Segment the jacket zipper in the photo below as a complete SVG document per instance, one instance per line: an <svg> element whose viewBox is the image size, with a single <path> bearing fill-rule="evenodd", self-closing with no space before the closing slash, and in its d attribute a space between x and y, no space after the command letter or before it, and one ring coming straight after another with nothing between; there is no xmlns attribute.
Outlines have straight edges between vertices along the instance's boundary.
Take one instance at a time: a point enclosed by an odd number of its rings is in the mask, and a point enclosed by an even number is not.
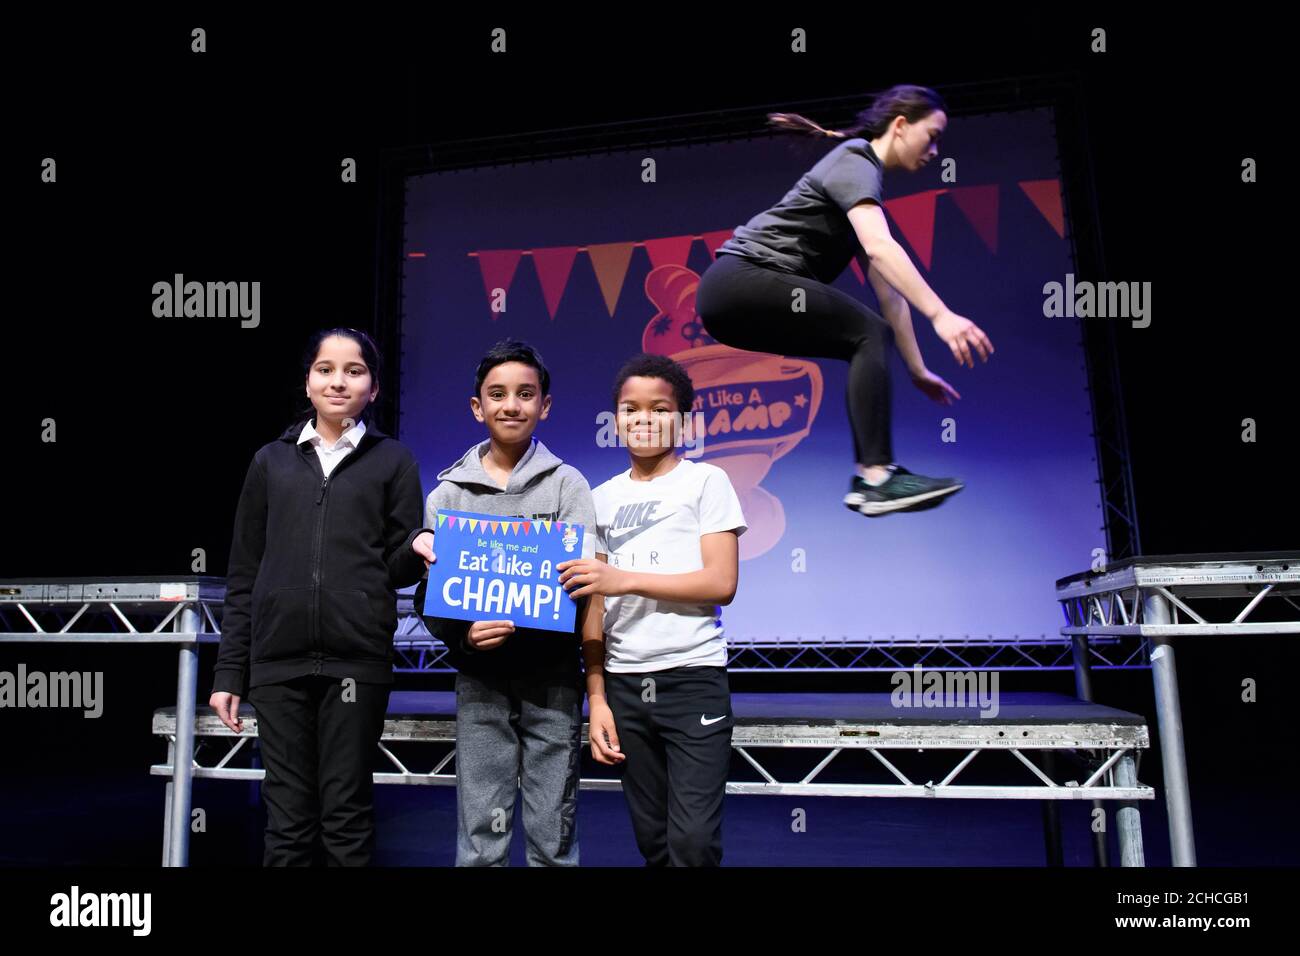
<svg viewBox="0 0 1300 956"><path fill-rule="evenodd" d="M323 656L323 639L321 633L320 616L321 565L323 560L322 549L323 527L326 508L324 502L329 480L328 476L323 476L315 504L318 509L313 548L313 643L317 651L313 673L317 675L321 674L321 664Z"/></svg>
<svg viewBox="0 0 1300 956"><path fill-rule="evenodd" d="M323 531L327 506L326 495L328 490L330 477L323 474L315 503L318 509L313 548L313 613L312 617L313 643L316 648L316 656L313 673L319 676L324 655L323 638L321 631L320 614L321 571L323 561ZM346 466L361 453L366 444L364 437L360 446L354 449L335 465L333 473ZM313 450L309 452L319 467L319 458Z"/></svg>

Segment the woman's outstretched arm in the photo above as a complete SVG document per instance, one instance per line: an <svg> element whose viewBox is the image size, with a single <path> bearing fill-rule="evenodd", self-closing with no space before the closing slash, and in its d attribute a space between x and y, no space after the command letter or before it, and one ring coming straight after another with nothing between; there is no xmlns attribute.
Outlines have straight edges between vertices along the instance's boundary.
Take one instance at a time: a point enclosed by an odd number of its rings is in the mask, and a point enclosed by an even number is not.
<svg viewBox="0 0 1300 956"><path fill-rule="evenodd" d="M986 334L970 320L951 311L925 281L902 248L890 234L882 206L872 201L865 201L852 207L847 214L858 238L860 246L880 277L930 320L936 333L948 346L955 360L960 364L973 368L975 355L986 362L994 350Z"/></svg>
<svg viewBox="0 0 1300 956"><path fill-rule="evenodd" d="M883 317L893 329L895 344L909 371L915 374L925 371L926 366L915 335L909 306L905 298L885 280L872 262L859 249L859 259L868 280L876 293Z"/></svg>
<svg viewBox="0 0 1300 956"><path fill-rule="evenodd" d="M925 281L902 248L891 235L883 208L878 203L867 201L852 207L847 214L857 236L860 246L885 282L933 322L947 309L943 302Z"/></svg>

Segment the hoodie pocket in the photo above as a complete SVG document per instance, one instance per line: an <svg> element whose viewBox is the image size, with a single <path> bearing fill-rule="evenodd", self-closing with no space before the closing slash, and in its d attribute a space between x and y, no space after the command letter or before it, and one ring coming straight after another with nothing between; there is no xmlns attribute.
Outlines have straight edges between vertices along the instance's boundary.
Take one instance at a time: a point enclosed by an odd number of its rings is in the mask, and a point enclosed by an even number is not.
<svg viewBox="0 0 1300 956"><path fill-rule="evenodd" d="M359 589L326 589L321 590L321 631L323 648L327 656L345 659L387 658L393 634L383 635L383 627L368 596Z"/></svg>
<svg viewBox="0 0 1300 956"><path fill-rule="evenodd" d="M251 656L253 660L264 661L303 656L310 652L309 618L311 588L280 588L267 593L254 606L251 623L252 637Z"/></svg>

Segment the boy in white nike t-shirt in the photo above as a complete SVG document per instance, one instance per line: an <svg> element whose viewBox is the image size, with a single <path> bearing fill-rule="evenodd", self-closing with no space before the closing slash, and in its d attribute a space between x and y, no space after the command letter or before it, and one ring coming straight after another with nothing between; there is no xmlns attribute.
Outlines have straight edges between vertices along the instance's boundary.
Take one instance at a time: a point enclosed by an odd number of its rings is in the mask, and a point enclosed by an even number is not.
<svg viewBox="0 0 1300 956"><path fill-rule="evenodd" d="M603 603L603 635L584 635L591 750L597 762L621 765L624 791L640 851L650 866L718 865L722 857L721 824L733 724L726 667L727 653L719 606L731 603L738 583L738 538L746 529L740 503L724 469L677 457L682 421L693 410L694 388L684 368L665 356L640 355L620 369L613 391L620 442L628 449L631 467L595 489L597 557L559 563L560 579L571 595Z"/></svg>

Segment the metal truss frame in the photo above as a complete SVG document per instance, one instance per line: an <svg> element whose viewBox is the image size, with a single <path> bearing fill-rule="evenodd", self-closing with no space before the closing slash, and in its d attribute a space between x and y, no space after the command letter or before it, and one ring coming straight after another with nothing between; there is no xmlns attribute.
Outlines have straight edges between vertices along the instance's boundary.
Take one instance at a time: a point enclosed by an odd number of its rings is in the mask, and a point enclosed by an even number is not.
<svg viewBox="0 0 1300 956"><path fill-rule="evenodd" d="M1141 742L1072 726L1005 728L1003 736L988 736L991 727L973 727L971 740L949 727L944 738L903 726L885 734L879 728L775 723L737 725L732 745L760 779L728 782L728 792L853 796L913 796L952 799L1151 800L1151 788L1138 784L1134 753L1148 746L1143 726ZM171 644L178 645L177 702L168 732L169 757L162 773L168 776L164 857L170 866L186 865L192 777L246 777L261 771L230 765L245 746L209 715L194 719L199 644L219 641L225 583L220 578L178 578L27 581L0 581L0 643L66 643ZM1009 644L1004 641L947 640L880 641L740 641L732 652L736 670L901 670L915 666L961 670L1064 669L1065 645L1049 641ZM432 670L446 651L428 633L406 596L394 645L400 662L416 670ZM1141 666L1124 633L1109 636L1093 647L1082 633L1062 632L1070 642L1075 672L1086 676L1090 666ZM1030 782L975 786L956 782L981 749L1009 749L1031 776ZM892 748L963 750L955 766L938 782L909 779L883 751ZM866 748L894 780L886 783L832 783L826 771L843 753ZM763 763L763 748L817 748L823 754L811 773L783 781ZM1083 780L1058 781L1023 756L1029 750L1041 750L1045 765L1052 750L1090 753L1093 764ZM448 752L430 774L411 773L388 747L384 752L395 768L377 778L386 783L445 783L454 778L444 770L454 756L454 741L447 738ZM437 722L413 722L385 728L385 740L428 740ZM1108 627L1116 605L1096 600L1086 604L1091 627ZM1134 818L1123 841L1126 861L1141 860L1140 831ZM198 762L201 751L226 734L231 744L212 766ZM618 788L617 780L584 779L587 788ZM1251 592L1252 601L1237 622L1265 599ZM196 754L190 761L175 762L175 752ZM1155 597L1163 601L1182 596L1166 590Z"/></svg>
<svg viewBox="0 0 1300 956"><path fill-rule="evenodd" d="M1060 631L1074 642L1077 697L1093 700L1090 675L1091 639L1096 635L1108 640L1135 638L1143 640L1153 679L1173 866L1196 866L1196 858L1173 637L1300 635L1300 552L1261 552L1252 554L1186 555L1136 557L1113 567L1057 580L1057 597L1067 622ZM1266 601L1268 610L1281 612L1272 620L1246 620L1253 615L1259 617Z"/></svg>
<svg viewBox="0 0 1300 956"><path fill-rule="evenodd" d="M106 581L92 583L0 582L0 642L23 643L141 643L178 644L219 641L220 621L225 593L224 582L218 578L169 579ZM176 628L187 611L197 614L196 629L180 631Z"/></svg>
<svg viewBox="0 0 1300 956"><path fill-rule="evenodd" d="M219 616L225 594L224 581L218 578L179 576L171 578L136 578L0 580L0 643L58 644L64 643L161 644L178 646L176 709L182 715L173 742L180 752L193 753L199 643L219 641ZM191 765L185 762L167 783L168 832L179 836L165 841L164 865L184 866L188 858L189 816L192 782Z"/></svg>
<svg viewBox="0 0 1300 956"><path fill-rule="evenodd" d="M728 780L728 794L787 796L1120 801L1121 805L1115 817L1123 866L1144 866L1140 818L1133 801L1155 799L1154 789L1137 781L1141 752L1150 746L1147 726L1097 723L1027 724L860 724L849 721L806 723L738 721L733 730L732 750L759 776L757 780ZM374 773L375 784L451 786L455 784L455 723L446 717L388 719L379 746L389 769ZM199 743L189 772L198 778L254 781L262 779L265 771L251 766L249 742L259 734L255 713L240 714L245 731L237 736L211 714L197 717L195 731ZM913 779L885 754L889 751L952 750L954 763L940 781ZM822 779L837 757L865 751L893 778L884 783L832 782ZM1007 751L1011 754L1010 769L1024 779L1000 784L968 784L957 780L981 752ZM151 775L171 777L177 752L175 711L166 707L154 712L153 733L168 742L167 762L150 767ZM781 780L770 767L772 750L806 749L819 757L812 769ZM392 751L394 743L430 744L429 770L414 769ZM1080 765L1079 779L1060 780L1050 759L1041 767L1029 757L1065 752ZM622 789L617 778L582 778L581 789L610 791ZM165 808L164 857L169 852L173 806ZM839 762L837 769L862 771Z"/></svg>
<svg viewBox="0 0 1300 956"><path fill-rule="evenodd" d="M1185 564L1163 563L1157 558L1058 586L1057 597L1066 619L1061 634L1112 637L1156 637L1216 635L1300 634L1300 556L1290 561L1230 560ZM1297 613L1277 621L1246 621L1269 598L1271 607L1284 603ZM1235 608L1207 607L1205 601L1234 599L1240 602Z"/></svg>
<svg viewBox="0 0 1300 956"><path fill-rule="evenodd" d="M733 673L770 673L787 671L805 673L850 673L893 672L916 667L973 671L1069 671L1075 667L1073 646L1069 638L1047 638L1036 640L979 639L966 635L952 638L848 637L757 637L728 634L728 669ZM398 624L394 643L396 673L452 673L444 645L428 631L408 595L398 593ZM1101 670L1128 670L1149 667L1144 641L1128 636L1115 636L1091 642L1088 651L1090 667Z"/></svg>

